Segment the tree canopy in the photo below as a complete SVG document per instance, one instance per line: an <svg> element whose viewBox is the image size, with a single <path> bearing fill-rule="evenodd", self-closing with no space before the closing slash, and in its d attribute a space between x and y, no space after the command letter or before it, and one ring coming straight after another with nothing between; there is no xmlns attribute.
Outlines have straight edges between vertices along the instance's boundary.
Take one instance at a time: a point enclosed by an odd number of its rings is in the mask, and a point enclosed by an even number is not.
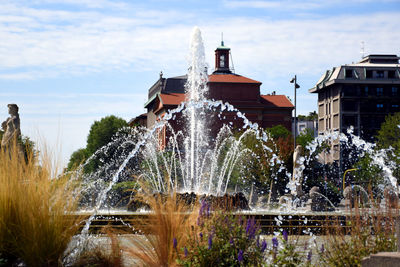
<svg viewBox="0 0 400 267"><path fill-rule="evenodd" d="M399 112L392 115L388 115L386 118L384 123L382 123L381 128L378 132L377 138L378 142L377 142L379 147L382 148L387 148L392 147L396 150L394 151L400 152L400 112Z"/></svg>
<svg viewBox="0 0 400 267"><path fill-rule="evenodd" d="M129 125L124 119L111 115L101 119L100 121L95 121L92 125L90 129L89 134L87 138L87 144L86 149L88 154L90 155L97 151L98 149L107 144L111 141L113 135L120 129Z"/></svg>
<svg viewBox="0 0 400 267"><path fill-rule="evenodd" d="M297 119L300 121L314 121L318 119L318 115L316 111L309 112L309 115L305 116L307 115L298 115Z"/></svg>
<svg viewBox="0 0 400 267"><path fill-rule="evenodd" d="M103 118L99 121L95 121L91 126L87 139L87 143L85 148L78 149L77 151L73 152L70 158L68 165L69 170L75 166L79 165L88 158L99 149L107 144L111 141L113 136L122 128L128 126L128 123L123 119L112 115ZM92 164L94 166L88 166L87 171L91 171L98 165L96 162Z"/></svg>
<svg viewBox="0 0 400 267"><path fill-rule="evenodd" d="M393 172L393 174L397 179L399 183L400 179L400 112L387 116L384 123L382 123L381 128L378 132L377 139L377 144L379 148L387 148L392 147L393 149L392 153L389 154L389 157L397 166Z"/></svg>
<svg viewBox="0 0 400 267"><path fill-rule="evenodd" d="M270 135L273 139L277 140L279 138L286 138L291 135L291 133L287 128L282 125L277 125L270 128L267 128L266 130Z"/></svg>

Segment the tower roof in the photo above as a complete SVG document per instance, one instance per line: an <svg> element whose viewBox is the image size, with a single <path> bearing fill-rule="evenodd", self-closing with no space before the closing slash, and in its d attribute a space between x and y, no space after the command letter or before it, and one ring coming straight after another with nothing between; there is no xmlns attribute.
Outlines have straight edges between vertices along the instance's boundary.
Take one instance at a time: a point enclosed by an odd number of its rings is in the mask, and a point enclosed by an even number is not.
<svg viewBox="0 0 400 267"><path fill-rule="evenodd" d="M217 50L230 50L230 48L225 46L224 43L224 41L221 41L221 45L217 47Z"/></svg>

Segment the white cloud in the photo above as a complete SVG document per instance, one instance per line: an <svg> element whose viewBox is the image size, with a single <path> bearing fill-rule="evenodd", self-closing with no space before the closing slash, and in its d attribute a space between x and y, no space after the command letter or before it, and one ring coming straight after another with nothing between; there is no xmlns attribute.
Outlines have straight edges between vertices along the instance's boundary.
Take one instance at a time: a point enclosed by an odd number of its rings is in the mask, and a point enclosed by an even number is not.
<svg viewBox="0 0 400 267"><path fill-rule="evenodd" d="M307 11L314 10L322 8L334 8L340 6L351 4L366 4L371 2L376 3L376 0L331 0L327 1L313 0L305 0L301 1L295 0L256 0L252 1L240 0L224 0L223 2L226 7L234 9L245 8L261 9L282 10L303 11ZM380 2L386 3L395 2L399 0L384 0Z"/></svg>
<svg viewBox="0 0 400 267"><path fill-rule="evenodd" d="M360 42L365 41L366 53L382 53L399 54L400 32L399 11L358 15L352 14L330 17L297 18L273 20L253 17L232 17L226 15L219 19L208 17L197 18L195 13L190 11L145 9L130 5L125 9L114 5L115 12L105 13L97 5L98 1L86 0L78 4L78 0L55 1L47 0L49 4L61 2L77 6L84 6L90 9L68 10L52 10L33 5L0 3L0 40L5 40L0 43L0 81L39 79L50 77L78 76L90 73L101 73L110 71L142 73L146 70L154 71L156 80L158 72L184 74L187 68L186 56L188 52L190 32L195 23L202 29L207 60L212 69L214 62L214 50L220 41L220 33L224 32L225 44L232 48L233 62L238 73L263 82L262 89L264 94L273 90L280 94L291 95L293 87L288 83L293 74L297 74L301 85L298 95L299 101L316 103L316 96L308 94L307 89L312 87L326 69L360 59ZM93 121L111 113L127 120L143 112L143 105L147 96L146 88L135 89L133 85L132 94L74 93L23 93L16 93L0 88L0 118L6 118L6 104L17 101L20 106L23 132L28 135L35 134L38 128L53 144L60 133L69 153L84 145L89 127ZM259 8L280 8L281 2L269 1L229 1L233 8L245 7L244 3ZM303 6L312 9L321 2L306 1ZM298 113L307 114L313 107L300 107ZM102 8L114 2L103 0ZM299 2L290 0L282 2L296 4Z"/></svg>
<svg viewBox="0 0 400 267"><path fill-rule="evenodd" d="M0 39L8 41L0 43L0 70L8 70L0 75L0 79L31 79L64 75L82 75L89 73L113 70L169 70L186 69L185 54L187 53L188 37L193 25L180 23L175 18L183 15L177 11L139 10L129 17L95 12L80 12L38 9L27 7L21 9L14 6L7 5L11 15L0 14ZM332 18L277 20L260 19L247 17L237 18L225 18L221 20L205 21L199 25L207 37L206 41L207 51L212 51L219 41L220 31L224 32L226 44L231 46L236 68L244 73L255 73L276 77L283 72L292 72L304 73L318 71L332 65L347 62L349 58L358 60L361 40L365 42L367 51L397 53L400 37L398 31L400 25L399 12L388 13L359 15L350 14ZM208 52L209 62L213 65L213 54ZM194 14L187 13L182 16L190 19ZM269 4L276 2L252 1Z"/></svg>
<svg viewBox="0 0 400 267"><path fill-rule="evenodd" d="M284 1L233 1L225 0L224 5L230 8L257 8L268 9L289 9L306 10L318 8L323 5L325 1L298 1L294 0Z"/></svg>

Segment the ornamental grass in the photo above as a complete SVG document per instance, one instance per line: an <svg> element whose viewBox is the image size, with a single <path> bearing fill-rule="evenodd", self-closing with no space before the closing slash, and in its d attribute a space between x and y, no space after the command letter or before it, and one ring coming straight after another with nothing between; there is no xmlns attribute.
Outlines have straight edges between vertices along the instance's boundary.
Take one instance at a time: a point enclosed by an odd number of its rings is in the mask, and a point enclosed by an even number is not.
<svg viewBox="0 0 400 267"><path fill-rule="evenodd" d="M318 251L319 261L322 266L361 266L361 262L364 257L380 252L385 252L396 251L396 238L395 233L396 223L396 219L399 215L399 209L390 205L386 205L382 208L379 202L373 200L369 201L372 202L368 208L360 208L357 201L354 208L350 209L350 215L346 216L346 220L343 222L338 221L329 227L330 230L326 236L324 249ZM388 198L385 203L389 203Z"/></svg>
<svg viewBox="0 0 400 267"><path fill-rule="evenodd" d="M74 193L74 189L68 182L68 177L62 174L58 175L57 163L52 155L45 150L41 151L40 156L35 156L31 150L25 157L21 154L21 149L15 142L11 146L0 151L0 257L5 264L9 265L20 263L30 266L61 266L64 253L73 235L77 233L81 219L79 216L67 216L71 212L75 211L78 198Z"/></svg>
<svg viewBox="0 0 400 267"><path fill-rule="evenodd" d="M177 261L184 253L183 251L178 251L176 246L187 246L189 239L188 233L190 232L191 226L196 221L198 208L197 205L187 205L183 200L178 198L176 192L167 192L164 196L160 195L156 196L150 193L144 194L141 197L144 202L148 204L150 211L147 218L143 218L141 222L142 228L140 234L133 236L129 241L131 245L125 246L124 251L138 263L138 266L152 266L156 267L163 266L178 266Z"/></svg>

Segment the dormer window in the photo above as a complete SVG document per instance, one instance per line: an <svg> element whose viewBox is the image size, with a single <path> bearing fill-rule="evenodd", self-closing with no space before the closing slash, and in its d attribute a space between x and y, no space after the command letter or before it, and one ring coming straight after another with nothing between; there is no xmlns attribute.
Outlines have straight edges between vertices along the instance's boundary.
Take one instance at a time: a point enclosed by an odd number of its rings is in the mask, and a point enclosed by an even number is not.
<svg viewBox="0 0 400 267"><path fill-rule="evenodd" d="M220 55L220 64L219 64L221 68L225 68L225 55Z"/></svg>

